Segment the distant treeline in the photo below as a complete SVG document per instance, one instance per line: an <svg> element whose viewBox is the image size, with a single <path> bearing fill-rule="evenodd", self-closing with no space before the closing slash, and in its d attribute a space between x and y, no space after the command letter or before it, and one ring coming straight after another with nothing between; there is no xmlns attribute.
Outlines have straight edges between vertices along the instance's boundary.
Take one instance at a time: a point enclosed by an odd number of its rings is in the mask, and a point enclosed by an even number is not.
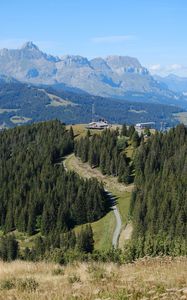
<svg viewBox="0 0 187 300"><path fill-rule="evenodd" d="M183 110L175 106L165 105L153 103L146 103L150 101L155 101L155 95L145 94L141 94L135 97L131 93L127 93L122 100L118 99L105 98L84 94L68 92L63 90L59 91L51 87L37 87L18 82L16 83L12 83L0 84L1 93L0 94L0 109L17 109L17 111L5 111L0 113L0 126L4 121L9 127L17 126L10 120L14 115L26 117L30 119L29 123L58 119L66 124L85 123L89 123L92 117L92 104L95 103L96 118L105 118L111 123L124 124L122 123L133 124L142 122L155 121L157 128L160 128L160 122L166 122L168 127L177 124L177 120L174 118L173 114ZM43 91L44 88L50 93L59 96L63 99L68 100L70 104L66 106L50 106L51 100L45 91ZM139 99L143 99L140 104ZM163 99L164 104L166 99Z"/></svg>

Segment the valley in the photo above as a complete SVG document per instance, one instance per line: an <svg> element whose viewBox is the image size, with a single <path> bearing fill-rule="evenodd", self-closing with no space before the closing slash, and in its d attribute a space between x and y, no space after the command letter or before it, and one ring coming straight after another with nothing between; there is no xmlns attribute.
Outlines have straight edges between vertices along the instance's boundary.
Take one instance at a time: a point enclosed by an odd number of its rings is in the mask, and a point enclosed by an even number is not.
<svg viewBox="0 0 187 300"><path fill-rule="evenodd" d="M105 131L86 130L84 123L66 127L60 121L49 121L2 131L0 135L1 143L0 151L4 173L0 173L2 185L0 192L2 202L0 207L1 213L0 249L0 289L0 298L29 299L73 299L91 300L108 298L117 300L162 299L171 300L186 299L186 257L185 222L182 228L176 219L175 232L169 218L162 219L162 215L171 212L167 206L160 206L160 221L155 222L157 206L149 202L149 191L153 196L160 192L153 183L157 181L157 176L166 176L170 168L170 176L179 168L182 180L173 182L171 190L182 184L186 186L184 164L177 161L183 161L187 134L185 126L180 125L166 133L152 132L150 137L138 136L133 126L117 125ZM185 218L185 203L181 201L179 210L177 198L171 197L171 201L175 202L176 212L181 218ZM161 193L157 199L167 203L164 193L165 186L169 187L172 182L165 179L164 184L160 185ZM165 164L165 172L154 173L150 176L149 171L156 163L162 168L162 158ZM155 214L149 219L149 226L143 226L144 231L149 230L149 234L145 233L142 239L142 222L146 222L145 214ZM144 192L144 201L148 201L147 207L138 203ZM5 192L13 195L7 205ZM168 233L160 231L163 225L167 227ZM179 167L171 169L170 160ZM158 227L159 232L156 236L152 231ZM169 144L171 148L169 152L164 150ZM176 235L170 240L171 230ZM13 179L16 185L10 185ZM160 157L160 146L163 151ZM170 144L171 136L175 136ZM15 143L18 138L21 143ZM7 190L7 175L9 179ZM111 156L108 161L109 152Z"/></svg>
<svg viewBox="0 0 187 300"><path fill-rule="evenodd" d="M140 102L142 99L138 97L132 97L131 95L127 94L123 100L118 99L106 98L85 94L77 94L63 90L57 90L49 86L47 87L39 87L19 82L9 82L5 81L0 82L0 125L4 124L8 128L24 123L29 124L42 121L57 119L67 124L76 124L89 123L92 119L92 106L95 105L95 115L96 119L105 119L114 124L124 124L122 123L135 124L140 122L148 122L152 121L156 123L156 128L160 130L160 123L164 122L168 128L175 125L179 122L172 114L184 111L184 109L179 107L161 103L156 103Z"/></svg>
<svg viewBox="0 0 187 300"><path fill-rule="evenodd" d="M18 243L21 257L28 256L31 260L38 259L38 255L50 256L49 247L53 245L60 251L67 246L67 260L71 251L75 251L74 255L82 255L78 251L80 237L90 227L93 244L90 252L97 251L102 258L104 251L109 255L112 246L123 252L127 248L130 254L124 259L132 261L136 257L143 256L138 247L142 247L143 251L150 251L149 244L156 243L154 252L161 251L169 253L186 253L184 233L186 224L180 228L180 222L176 228L176 244L181 246L176 249L169 237L165 241L165 236L161 234L158 223L153 218L159 219L156 213L149 221L151 226L144 226L141 230L150 231L157 227L159 232L153 241L148 234L147 241L142 240L140 232L141 224L138 220L146 222L142 217L139 206L139 199L144 192L144 201L148 201L150 192L154 194L159 193L149 175L150 166L146 167L151 161L151 165L157 164L161 169L162 165L163 154L168 161L167 172L170 167L170 159L184 160L183 154L186 136L186 128L181 125L164 134L158 132L150 133L150 137L139 136L132 125L128 127L117 125L103 131L87 130L84 124L65 127L60 121L50 121L27 126L16 127L12 130L2 131L0 135L2 145L0 151L2 158L4 171L1 175L2 186L0 192L2 200L0 210L2 214L0 237L6 243L3 233L8 233L7 238L14 236ZM175 135L172 145L170 141L171 153L163 152L161 158L159 148L157 145L157 160L150 148L157 144L164 148L171 135ZM162 206L162 212L159 216L167 225L168 230L175 230L169 219L163 217L166 213L166 208ZM182 207L178 211L180 218L185 218L185 203L181 202ZM145 209L145 213L152 213L151 203L147 203L141 209ZM5 194L10 193L11 204L7 204ZM182 148L175 157L176 144ZM163 248L159 241L160 239L169 245ZM167 176L167 173L160 173L151 176ZM138 243L134 243L134 234L137 234ZM72 240L72 245L68 245L67 238ZM15 137L20 140L20 144L15 143ZM7 175L9 179L9 188L7 191ZM0 255L7 255L0 248ZM33 195L40 194L38 201ZM16 185L11 185L12 180L16 180ZM24 207L19 205L24 198ZM35 184L32 178L29 174L34 174ZM180 179L184 182L186 174ZM61 236L62 231L64 236L64 243ZM160 186L164 191L166 185ZM173 202L177 202L175 198L171 198ZM167 214L171 213L167 206ZM186 171L182 168L181 175ZM179 136L181 145L177 142ZM162 199L162 193L157 199ZM56 241L51 237L53 233ZM40 254L40 247L44 250ZM16 205L15 210L10 208ZM116 259L121 259L119 254ZM9 146L7 152L7 142ZM172 188L176 188L173 183ZM29 219L25 218L29 214ZM59 253L59 258L63 255ZM183 184L179 182L174 184ZM49 219L52 214L53 218ZM43 133L47 132L47 136ZM39 247L36 251L35 247Z"/></svg>
<svg viewBox="0 0 187 300"><path fill-rule="evenodd" d="M128 186L124 186L124 184L118 183L116 178L109 176L104 175L97 169L93 169L87 164L83 163L77 158L73 155L71 155L65 159L64 163L68 170L74 171L78 173L81 177L86 178L91 178L95 177L98 180L102 182L106 190L111 193L114 198L116 202L116 205L119 211L122 222L122 226L119 237L121 247L123 248L126 237L122 232L124 232L128 222L128 216L130 201L130 197L133 186L132 184ZM109 249L112 245L113 236L116 224L116 220L113 215L112 211L100 220L95 223L92 223L92 227L94 235L95 243L95 249L101 250L105 250Z"/></svg>

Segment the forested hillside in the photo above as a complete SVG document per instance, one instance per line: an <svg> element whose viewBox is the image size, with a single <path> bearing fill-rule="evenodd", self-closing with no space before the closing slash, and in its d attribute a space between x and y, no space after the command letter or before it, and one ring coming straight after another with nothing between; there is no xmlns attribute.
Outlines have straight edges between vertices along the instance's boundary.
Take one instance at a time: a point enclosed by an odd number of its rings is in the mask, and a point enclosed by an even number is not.
<svg viewBox="0 0 187 300"><path fill-rule="evenodd" d="M187 250L187 130L184 125L180 125L172 129L167 133L163 134L158 132L150 138L147 143L142 143L137 152L135 163L136 176L135 183L135 190L132 197L131 206L131 211L133 219L134 229L135 250L136 256L167 254L174 254L176 255L185 254Z"/></svg>
<svg viewBox="0 0 187 300"><path fill-rule="evenodd" d="M168 127L178 123L173 114L184 110L175 106L163 105L164 101L158 104L152 103L141 103L141 95L132 96L131 94L127 94L122 100L98 97L86 94L74 93L62 89L57 91L55 88L47 87L38 87L12 81L14 82L0 82L0 127L3 123L8 127L13 127L17 125L27 123L27 124L42 121L57 119L67 124L84 123L89 123L92 118L92 105L95 104L95 118L105 118L111 123L124 124L122 123L134 124L140 122L154 121L159 129L160 127L160 122L165 122ZM150 100L151 95L148 96Z"/></svg>
<svg viewBox="0 0 187 300"><path fill-rule="evenodd" d="M131 163L129 159L126 155L125 150L128 144L127 140L127 136L132 139L135 147L137 147L141 139L135 131L134 126L130 126L128 131L125 125L124 125L120 136L119 130L111 130L107 129L102 132L101 135L96 134L90 135L89 130L86 137L81 137L75 144L75 154L80 157L83 162L88 162L93 167L99 167L102 173L108 175L117 176L119 182L130 183L131 181L131 176L132 168Z"/></svg>
<svg viewBox="0 0 187 300"><path fill-rule="evenodd" d="M72 172L66 172L61 162L63 156L73 151L74 143L74 135L72 129L66 130L65 126L58 121L52 121L6 130L0 133L0 180L1 184L0 189L0 227L6 234L16 229L21 232L26 232L30 235L40 232L44 236L48 236L48 247L55 244L59 247L65 244L65 236L60 243L60 234L70 231L76 225L94 221L100 218L106 213L108 208L106 195L101 184L95 179L85 180L81 179L78 175ZM4 247L9 240L2 240ZM2 254L2 245L0 245L0 254Z"/></svg>
<svg viewBox="0 0 187 300"><path fill-rule="evenodd" d="M187 249L187 134L187 130L182 124L172 129L167 133L156 132L147 138L138 135L133 125L127 128L124 124L121 130L117 129L105 130L98 134L88 131L86 136L74 139L74 133L72 128L68 129L59 121L50 121L2 131L0 136L0 257L4 260L11 260L18 257L31 260L40 259L47 259L60 262L66 262L72 259L88 259L85 253L93 253L92 260L110 260L118 262L130 261L146 255L156 256L161 254L168 255L187 255ZM103 174L117 177L119 182L130 184L135 177L135 186L131 201L130 214L133 224L133 235L131 241L125 244L124 250L107 249L108 253L94 251L94 239L92 228L88 223L98 220L108 212L110 204L102 184L95 179L81 179L78 174L64 170L63 157L73 151L84 162L89 162L92 168L98 167ZM22 243L22 249L12 233L21 234L25 244ZM26 241L29 236L34 238L30 246ZM78 229L74 227L87 223L88 225ZM148 129L147 135L151 134ZM130 148L132 152L129 157Z"/></svg>

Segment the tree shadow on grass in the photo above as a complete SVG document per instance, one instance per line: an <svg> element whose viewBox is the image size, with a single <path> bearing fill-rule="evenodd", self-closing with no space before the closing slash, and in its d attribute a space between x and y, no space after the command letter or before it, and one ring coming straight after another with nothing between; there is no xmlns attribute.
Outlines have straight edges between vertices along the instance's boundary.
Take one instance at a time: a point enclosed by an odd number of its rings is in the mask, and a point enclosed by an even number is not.
<svg viewBox="0 0 187 300"><path fill-rule="evenodd" d="M108 211L107 212L111 211L113 209L112 207L116 205L117 205L118 202L117 201L119 197L118 197L114 195L110 192L106 190L105 191L107 198L108 208L107 206Z"/></svg>

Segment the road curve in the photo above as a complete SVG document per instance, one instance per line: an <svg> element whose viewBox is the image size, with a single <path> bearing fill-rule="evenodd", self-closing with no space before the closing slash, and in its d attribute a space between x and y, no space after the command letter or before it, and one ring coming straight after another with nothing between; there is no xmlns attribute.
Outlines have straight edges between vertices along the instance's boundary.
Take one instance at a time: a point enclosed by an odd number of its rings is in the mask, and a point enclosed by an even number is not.
<svg viewBox="0 0 187 300"><path fill-rule="evenodd" d="M118 243L121 231L122 223L120 214L118 209L117 206L113 206L113 209L116 220L116 227L114 233L113 232L112 244L114 247L115 248L119 247L118 246Z"/></svg>
<svg viewBox="0 0 187 300"><path fill-rule="evenodd" d="M113 234L112 241L112 245L115 249L116 248L118 247L118 243L121 231L122 225L121 217L118 209L116 205L114 205L110 208L113 210L116 221L116 226ZM104 189L105 191L108 195L111 201L111 203L115 203L115 198L112 194L111 192L110 192L106 189ZM63 160L63 163L65 171L68 171L68 169L66 165L66 160Z"/></svg>
<svg viewBox="0 0 187 300"><path fill-rule="evenodd" d="M67 173L68 170L66 165L66 161L64 159L63 162L64 169Z"/></svg>
<svg viewBox="0 0 187 300"><path fill-rule="evenodd" d="M121 231L122 225L121 217L118 209L116 205L113 205L112 208L113 211L116 219L116 227L113 234L112 242L112 246L115 248L119 247L118 246L118 243ZM110 198L111 202L115 202L115 199L113 195L109 191L105 189L105 192L107 192Z"/></svg>

